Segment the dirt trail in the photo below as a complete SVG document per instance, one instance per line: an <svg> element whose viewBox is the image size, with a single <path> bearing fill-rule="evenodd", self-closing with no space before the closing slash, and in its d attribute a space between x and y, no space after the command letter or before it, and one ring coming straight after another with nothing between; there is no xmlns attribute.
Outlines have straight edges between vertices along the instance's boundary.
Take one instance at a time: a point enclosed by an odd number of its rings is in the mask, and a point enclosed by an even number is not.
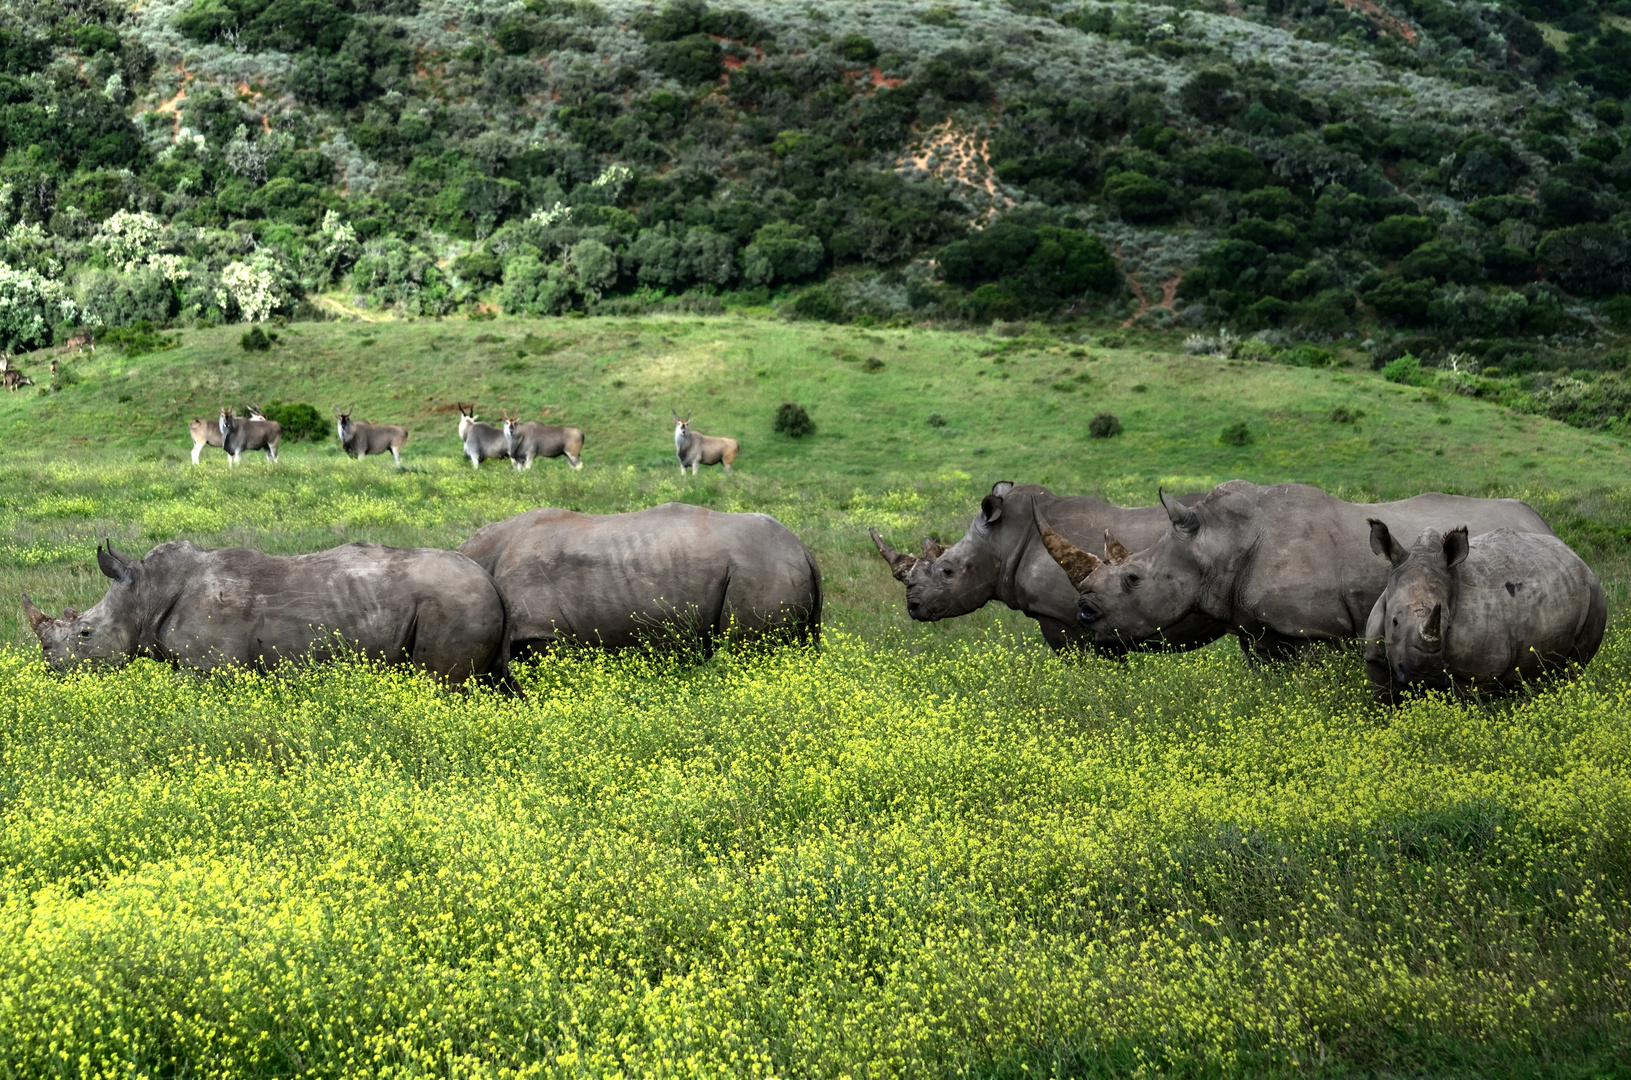
<svg viewBox="0 0 1631 1080"><path fill-rule="evenodd" d="M911 166L930 173L944 180L959 180L971 187L982 189L990 196L994 204L1006 208L1013 206L1015 201L999 190L990 164L989 141L970 132L959 131L949 119L920 136L916 147L898 159L895 167L897 171ZM981 218L990 215L988 210Z"/></svg>

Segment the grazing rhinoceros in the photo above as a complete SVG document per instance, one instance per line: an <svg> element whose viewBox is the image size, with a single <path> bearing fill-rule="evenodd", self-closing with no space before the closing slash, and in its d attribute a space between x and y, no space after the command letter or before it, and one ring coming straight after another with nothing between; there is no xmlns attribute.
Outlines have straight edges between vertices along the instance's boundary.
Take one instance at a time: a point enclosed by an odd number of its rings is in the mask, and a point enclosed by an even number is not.
<svg viewBox="0 0 1631 1080"><path fill-rule="evenodd" d="M1393 704L1408 687L1501 692L1587 664L1596 653L1606 632L1607 608L1601 584L1590 569L1559 537L1502 528L1469 538L1466 526L1443 533L1428 527L1408 550L1381 520L1371 519L1371 547L1393 565L1384 591L1373 606L1366 629L1366 669L1376 699Z"/></svg>
<svg viewBox="0 0 1631 1080"><path fill-rule="evenodd" d="M782 632L800 641L818 640L823 596L820 571L804 543L773 518L757 513L723 513L692 505L669 503L631 513L593 516L555 508L539 508L484 527L458 549L492 574L505 596L510 618L509 653L523 658L568 640L615 650L661 637L690 639L706 654L721 635L748 640Z"/></svg>
<svg viewBox="0 0 1631 1080"><path fill-rule="evenodd" d="M1117 540L1105 542L1107 559L1126 554L1120 542L1142 547L1153 543L1169 523L1161 506L1126 508L1089 497L1059 497L1040 485L995 484L963 537L948 549L925 536L920 557L901 552L887 545L874 527L871 538L897 579L906 585L907 612L913 620L934 621L969 614L995 599L1037 621L1046 641L1056 650L1093 644L1094 634L1077 623L1077 593L1068 576L1043 546L1034 515L1038 509L1075 541L1097 547L1110 532ZM1144 641L1126 643L1134 647L1190 648L1206 644L1225 634L1226 626L1201 616L1182 620ZM1198 494L1183 499L1187 504L1204 498ZM1125 646L1107 646L1118 652Z"/></svg>
<svg viewBox="0 0 1631 1080"><path fill-rule="evenodd" d="M1476 534L1503 527L1550 535L1551 531L1535 509L1518 500L1472 498L1433 493L1389 503L1363 505L1342 501L1312 486L1297 484L1261 486L1238 480L1221 484L1191 508L1161 494L1171 524L1152 545L1109 565L1045 528L1044 540L1079 589L1079 619L1103 641L1140 640L1191 615L1200 614L1225 623L1252 654L1265 659L1288 659L1303 643L1358 638L1387 582L1388 564L1369 549L1367 518L1378 515L1414 531L1448 519L1467 522Z"/></svg>
<svg viewBox="0 0 1631 1080"><path fill-rule="evenodd" d="M487 572L460 554L440 549L402 549L358 542L306 555L278 557L243 548L205 550L183 540L159 545L138 562L110 547L98 550L98 566L114 582L100 601L82 615L70 608L53 620L23 596L25 610L50 665L62 671L84 662L120 663L140 655L202 670L235 664L265 671L286 660L329 660L339 648L336 635L361 654L391 663L410 663L454 684L480 675L504 676L505 611L501 594Z"/></svg>

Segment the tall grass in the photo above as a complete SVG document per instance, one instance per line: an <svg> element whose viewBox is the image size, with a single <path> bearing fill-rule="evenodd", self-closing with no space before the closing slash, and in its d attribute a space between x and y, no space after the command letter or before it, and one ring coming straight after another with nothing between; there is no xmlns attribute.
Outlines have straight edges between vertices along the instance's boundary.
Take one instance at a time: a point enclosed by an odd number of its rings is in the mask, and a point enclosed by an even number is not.
<svg viewBox="0 0 1631 1080"><path fill-rule="evenodd" d="M998 635L923 649L833 631L824 650L724 655L702 666L568 654L529 669L525 699L445 692L414 674L345 663L280 677L184 675L145 661L113 673L54 678L21 650L0 652L0 1075L284 1075L1333 1075L1361 1071L1545 1075L1564 1061L1603 1073L1629 1068L1631 637L1617 632L1582 682L1490 709L1432 699L1386 714L1367 704L1357 657L1341 655L1265 678L1228 653L1067 663Z"/></svg>

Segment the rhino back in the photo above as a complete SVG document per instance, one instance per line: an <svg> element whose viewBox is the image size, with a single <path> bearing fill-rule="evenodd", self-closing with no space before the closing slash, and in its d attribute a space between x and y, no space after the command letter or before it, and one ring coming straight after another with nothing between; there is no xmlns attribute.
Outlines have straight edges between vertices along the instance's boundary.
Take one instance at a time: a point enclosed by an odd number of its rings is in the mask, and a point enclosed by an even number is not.
<svg viewBox="0 0 1631 1080"><path fill-rule="evenodd" d="M1467 558L1456 568L1457 591L1445 634L1445 657L1452 674L1484 680L1511 680L1515 672L1531 678L1548 664L1575 657L1584 648L1581 664L1590 659L1601 640L1604 608L1600 583L1588 566L1556 536L1502 529L1471 537Z"/></svg>
<svg viewBox="0 0 1631 1080"><path fill-rule="evenodd" d="M723 631L732 614L749 628L768 623L767 615L795 600L819 608L819 585L811 580L813 563L801 542L774 519L758 514L726 514L684 504L671 503L632 513L598 516L550 508L534 510L481 529L459 549L490 571L504 594L510 613L512 641L523 647L569 638L616 647L632 644L658 624L677 617Z"/></svg>

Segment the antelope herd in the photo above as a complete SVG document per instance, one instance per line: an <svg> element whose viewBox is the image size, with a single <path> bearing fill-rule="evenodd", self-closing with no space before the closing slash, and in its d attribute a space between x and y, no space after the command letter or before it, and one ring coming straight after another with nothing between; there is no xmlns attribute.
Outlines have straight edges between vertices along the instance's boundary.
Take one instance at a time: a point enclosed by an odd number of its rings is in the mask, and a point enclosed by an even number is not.
<svg viewBox="0 0 1631 1080"><path fill-rule="evenodd" d="M542 424L502 410L502 427L481 422L474 404L457 403L459 415L457 433L464 457L477 469L485 460L509 460L516 470L530 470L536 459L564 457L571 468L581 470L585 434L580 428ZM281 424L264 416L256 405L248 405L245 417L238 417L230 406L222 407L215 421L196 417L189 422L193 464L199 464L203 451L210 446L225 451L230 465L240 464L243 450L262 450L270 462L276 462L283 431ZM402 466L402 452L410 436L407 426L376 424L353 418L354 407L335 410L336 432L342 452L359 460L369 455L390 453L397 468ZM674 444L682 476L688 467L695 476L699 466L719 464L730 473L740 448L738 439L696 433L689 428L690 418L675 414Z"/></svg>

